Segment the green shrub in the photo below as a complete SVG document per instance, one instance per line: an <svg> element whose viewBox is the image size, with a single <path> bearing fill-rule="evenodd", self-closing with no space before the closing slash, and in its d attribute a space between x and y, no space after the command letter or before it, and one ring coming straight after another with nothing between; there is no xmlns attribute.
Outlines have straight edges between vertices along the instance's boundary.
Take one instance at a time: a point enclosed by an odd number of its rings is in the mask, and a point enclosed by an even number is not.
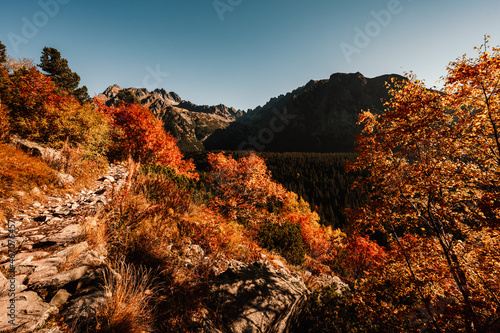
<svg viewBox="0 0 500 333"><path fill-rule="evenodd" d="M283 256L288 262L295 265L299 265L303 263L305 259L306 247L301 234L301 226L287 221L283 223L266 223L261 226L258 235L258 242L264 247L277 252Z"/></svg>

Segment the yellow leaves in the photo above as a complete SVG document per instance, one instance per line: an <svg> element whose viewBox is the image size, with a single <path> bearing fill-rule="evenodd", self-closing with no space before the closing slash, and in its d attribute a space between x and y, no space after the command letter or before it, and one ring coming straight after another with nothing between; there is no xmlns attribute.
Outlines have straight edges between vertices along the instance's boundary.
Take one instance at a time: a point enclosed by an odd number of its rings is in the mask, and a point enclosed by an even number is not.
<svg viewBox="0 0 500 333"><path fill-rule="evenodd" d="M367 168L366 188L371 188L370 200L365 208L350 213L351 225L373 230L393 227L402 235L401 247L417 278L416 285L432 299L437 294L464 300L455 281L459 273L466 275L460 283L473 290L471 298L479 304L492 303L491 290L498 294L500 287L498 276L491 273L498 270L500 254L500 180L500 86L500 54L498 49L481 51L478 57L471 59L464 56L449 64L443 92L430 91L411 73L405 86L390 90L391 99L385 103L387 111L376 117L368 113L361 114L360 121L365 127L359 142L363 146L352 170ZM489 227L496 232L495 241L486 234ZM400 252L398 260L404 263L405 259ZM453 252L457 259L446 255Z"/></svg>

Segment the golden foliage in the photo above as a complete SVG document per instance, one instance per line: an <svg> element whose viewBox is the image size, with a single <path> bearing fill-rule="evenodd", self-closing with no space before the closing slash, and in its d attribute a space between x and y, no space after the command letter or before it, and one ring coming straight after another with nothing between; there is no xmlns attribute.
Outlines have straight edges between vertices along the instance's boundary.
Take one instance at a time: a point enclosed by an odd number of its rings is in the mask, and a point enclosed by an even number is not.
<svg viewBox="0 0 500 333"><path fill-rule="evenodd" d="M442 320L437 323L435 306L444 299L456 298L461 300L453 308L457 327L470 331L483 331L494 321L500 290L498 276L491 276L486 268L496 265L498 253L477 240L488 227L491 234L498 235L500 216L498 197L500 193L500 140L498 129L500 122L500 52L494 48L492 52L480 51L477 58L460 58L449 65L443 91L430 90L411 73L407 82L393 82L390 91L392 98L386 102L386 111L379 116L365 111L359 118L364 127L358 143L359 157L350 168L356 170L369 170L366 184L371 191L369 205L352 214L352 225L367 230L383 230L394 237L391 245L406 254L400 258L411 274L411 279L436 326L445 326ZM412 234L412 246L405 247L405 242L398 239L397 234ZM483 251L489 254L481 257L488 260L484 266L474 264ZM432 292L425 292L425 285L432 285ZM432 299L431 306L426 300L426 294Z"/></svg>

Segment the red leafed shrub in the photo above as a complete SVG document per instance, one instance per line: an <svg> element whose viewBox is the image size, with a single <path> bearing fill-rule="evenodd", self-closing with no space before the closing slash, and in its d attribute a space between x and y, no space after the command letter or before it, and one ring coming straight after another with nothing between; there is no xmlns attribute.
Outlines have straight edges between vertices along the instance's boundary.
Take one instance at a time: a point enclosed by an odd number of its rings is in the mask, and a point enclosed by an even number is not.
<svg viewBox="0 0 500 333"><path fill-rule="evenodd" d="M230 156L226 156L222 153L215 154L211 153L208 156L208 160L212 168L210 175L212 180L216 185L219 191L219 194L214 201L215 205L224 210L230 215L237 209L250 209L258 207L262 207L269 204L279 204L288 196L287 192L282 185L273 181L270 173L263 159L254 154L249 155L236 160Z"/></svg>
<svg viewBox="0 0 500 333"><path fill-rule="evenodd" d="M287 215L286 219L292 223L300 225L302 237L304 241L307 245L310 256L320 261L324 262L332 260L335 253L334 247L334 243L330 241L322 226L318 223L319 217L316 213L305 214L296 213Z"/></svg>
<svg viewBox="0 0 500 333"><path fill-rule="evenodd" d="M159 164L168 166L172 168L180 174L185 175L191 178L197 178L197 174L194 171L194 164L190 161L183 160L183 156L176 144L175 138L169 133L165 132L162 122L153 115L148 108L137 104L129 104L123 103L116 107L108 107L95 97L94 102L100 111L108 116L112 128L112 143L110 149L111 154L114 158L121 159L130 156L135 160L145 164Z"/></svg>
<svg viewBox="0 0 500 333"><path fill-rule="evenodd" d="M356 277L368 272L370 269L375 268L382 264L386 255L386 253L384 249L376 243L370 240L366 237L356 236L350 240L345 248L347 252L346 265Z"/></svg>

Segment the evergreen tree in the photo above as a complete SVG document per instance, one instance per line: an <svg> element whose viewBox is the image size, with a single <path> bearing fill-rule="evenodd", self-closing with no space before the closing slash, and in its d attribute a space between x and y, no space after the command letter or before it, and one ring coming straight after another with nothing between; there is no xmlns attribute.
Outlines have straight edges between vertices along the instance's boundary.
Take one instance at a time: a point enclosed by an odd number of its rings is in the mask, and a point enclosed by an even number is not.
<svg viewBox="0 0 500 333"><path fill-rule="evenodd" d="M2 66L2 64L6 62L7 58L6 52L6 48L4 44L0 41L0 66Z"/></svg>
<svg viewBox="0 0 500 333"><path fill-rule="evenodd" d="M40 60L41 62L38 66L51 77L52 81L61 89L66 90L77 98L81 103L90 101L90 98L88 94L87 87L85 86L78 88L80 82L80 78L78 74L71 71L68 65L68 61L66 59L62 58L60 53L57 49L49 47L44 47Z"/></svg>
<svg viewBox="0 0 500 333"><path fill-rule="evenodd" d="M6 70L4 66L4 64L7 60L7 56L6 49L5 45L0 41L0 105L2 104L2 100L6 99L5 98L5 92L7 88L6 85L7 77Z"/></svg>

